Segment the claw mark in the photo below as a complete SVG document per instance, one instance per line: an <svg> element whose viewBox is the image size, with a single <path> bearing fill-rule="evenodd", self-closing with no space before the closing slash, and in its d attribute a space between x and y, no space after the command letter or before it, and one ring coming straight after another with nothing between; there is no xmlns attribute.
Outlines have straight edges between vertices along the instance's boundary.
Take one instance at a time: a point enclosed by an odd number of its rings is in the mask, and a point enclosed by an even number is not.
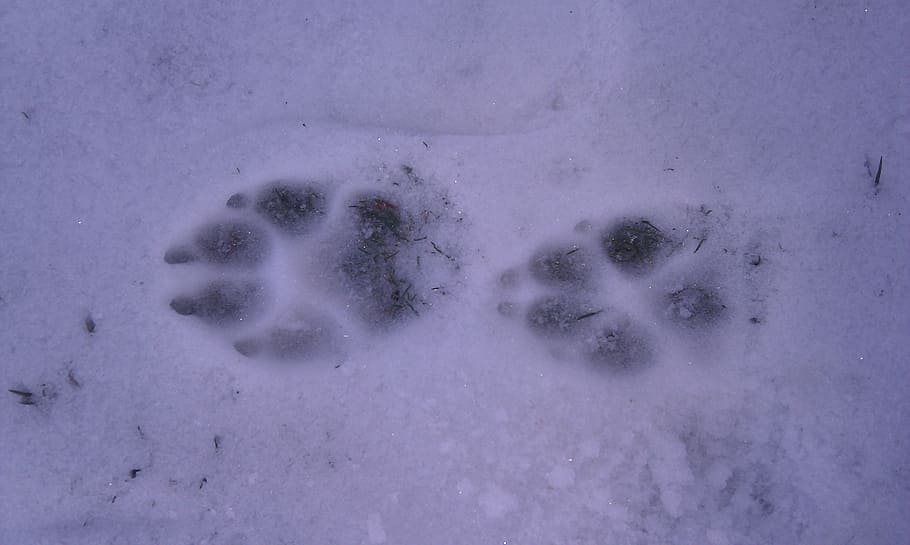
<svg viewBox="0 0 910 545"><path fill-rule="evenodd" d="M32 400L33 393L27 390L8 389L9 392L15 395L19 396L19 403L23 405L35 405L33 398Z"/></svg>
<svg viewBox="0 0 910 545"><path fill-rule="evenodd" d="M591 312L582 315L576 318L576 321L581 321L581 320L595 316L603 312L603 310L599 310Z"/></svg>

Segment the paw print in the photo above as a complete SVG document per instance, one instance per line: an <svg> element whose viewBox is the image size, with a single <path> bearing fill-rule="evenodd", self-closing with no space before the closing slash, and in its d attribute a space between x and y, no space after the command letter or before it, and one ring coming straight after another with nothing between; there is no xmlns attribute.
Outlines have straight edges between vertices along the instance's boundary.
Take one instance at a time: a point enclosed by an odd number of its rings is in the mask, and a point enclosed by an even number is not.
<svg viewBox="0 0 910 545"><path fill-rule="evenodd" d="M742 262L743 254L734 243L734 236L719 214L703 206L662 214L631 215L597 226L587 221L580 222L571 236L538 247L525 263L507 270L499 277L499 313L517 322L558 358L583 361L595 368L616 375L637 374L658 364L670 352L700 344L712 345L724 328L746 312L757 312L755 301L743 302L733 299L736 267L756 263L754 257Z"/></svg>
<svg viewBox="0 0 910 545"><path fill-rule="evenodd" d="M228 196L222 209L201 223L188 237L164 251L164 261L181 274L178 291L168 304L176 314L214 331L224 332L237 353L250 358L281 361L308 361L343 352L342 339L388 330L430 311L453 288L459 268L457 234L461 217L445 194L434 190L407 165L398 170L385 171L366 188L353 191L310 182L276 181Z"/></svg>

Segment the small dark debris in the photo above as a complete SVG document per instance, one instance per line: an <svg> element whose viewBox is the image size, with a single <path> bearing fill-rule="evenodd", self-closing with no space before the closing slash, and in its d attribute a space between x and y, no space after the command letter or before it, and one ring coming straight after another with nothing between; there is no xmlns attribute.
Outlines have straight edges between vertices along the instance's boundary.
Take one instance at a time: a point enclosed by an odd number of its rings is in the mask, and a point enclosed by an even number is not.
<svg viewBox="0 0 910 545"><path fill-rule="evenodd" d="M70 370L67 375L67 382L72 386L76 388L80 388L81 384L76 378L73 371L71 370Z"/></svg>
<svg viewBox="0 0 910 545"><path fill-rule="evenodd" d="M877 171L874 180L874 187L878 190L880 183L881 176L882 172L883 160L883 156L880 156L880 160L879 162Z"/></svg>
<svg viewBox="0 0 910 545"><path fill-rule="evenodd" d="M19 112L24 116L26 120L30 120L31 119L29 115L24 111Z"/></svg>
<svg viewBox="0 0 910 545"><path fill-rule="evenodd" d="M422 141L422 144L426 147L424 148L429 149L429 147L427 143L428 142Z"/></svg>
<svg viewBox="0 0 910 545"><path fill-rule="evenodd" d="M137 425L137 430L140 437L140 438L144 440L145 439L145 435L141 427L142 426Z"/></svg>
<svg viewBox="0 0 910 545"><path fill-rule="evenodd" d="M706 240L706 238L701 238L703 239L699 239L698 243L693 253L697 253L702 246L703 244Z"/></svg>
<svg viewBox="0 0 910 545"><path fill-rule="evenodd" d="M138 468L134 468L129 471L129 473L130 479L135 479L142 470Z"/></svg>
<svg viewBox="0 0 910 545"><path fill-rule="evenodd" d="M576 321L578 321L595 316L603 312L601 311L603 310L597 310L599 311L595 311L587 313L581 315L576 318Z"/></svg>
<svg viewBox="0 0 910 545"><path fill-rule="evenodd" d="M755 324L759 324L761 323L761 319L757 317L754 316L749 319L749 321L750 323Z"/></svg>
<svg viewBox="0 0 910 545"><path fill-rule="evenodd" d="M111 501L112 505L117 500L117 496L116 495L112 497Z"/></svg>
<svg viewBox="0 0 910 545"><path fill-rule="evenodd" d="M667 172L671 172L676 170L673 168L664 168L663 171Z"/></svg>
<svg viewBox="0 0 910 545"><path fill-rule="evenodd" d="M762 262L762 256L760 255L756 255L750 260L750 264L753 266L759 266Z"/></svg>
<svg viewBox="0 0 910 545"><path fill-rule="evenodd" d="M213 441L214 447L216 452L219 452L221 448L221 444L222 440L221 436L217 435L215 435L213 439Z"/></svg>
<svg viewBox="0 0 910 545"><path fill-rule="evenodd" d="M434 250L448 259L452 261L456 260L451 256L442 251L436 243L432 241L430 241L431 244Z"/></svg>
<svg viewBox="0 0 910 545"><path fill-rule="evenodd" d="M86 331L90 334L94 333L96 328L96 324L91 315L88 315L84 320L84 324Z"/></svg>
<svg viewBox="0 0 910 545"><path fill-rule="evenodd" d="M208 482L206 477L203 477L200 482L199 489L202 489L205 485Z"/></svg>

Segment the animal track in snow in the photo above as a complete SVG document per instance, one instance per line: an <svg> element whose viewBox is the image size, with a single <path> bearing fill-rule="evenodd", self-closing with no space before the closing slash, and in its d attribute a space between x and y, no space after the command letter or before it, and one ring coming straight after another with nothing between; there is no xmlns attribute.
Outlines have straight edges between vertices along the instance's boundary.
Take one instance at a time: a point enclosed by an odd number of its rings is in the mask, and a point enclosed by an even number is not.
<svg viewBox="0 0 910 545"><path fill-rule="evenodd" d="M755 269L762 263L754 249L744 253L726 224L730 219L703 206L686 208L662 214L629 215L595 227L590 221L581 221L570 236L539 246L525 264L508 269L499 278L499 314L522 322L522 327L558 356L587 362L590 366L618 375L636 374L659 363L662 355L679 343L696 340L706 345L719 344L725 327L735 321L747 320L754 327L762 323L762 297L754 297L758 284ZM739 277L750 279L752 289L740 290ZM750 300L741 300L744 292Z"/></svg>
<svg viewBox="0 0 910 545"><path fill-rule="evenodd" d="M353 191L327 184L286 180L273 181L229 196L221 213L204 219L192 234L165 251L163 260L185 275L169 304L173 312L225 333L235 350L246 357L283 361L308 361L344 350L341 341L353 327L376 333L399 326L431 309L448 293L459 268L454 226L461 221L448 198L417 175L412 167L404 165Z"/></svg>

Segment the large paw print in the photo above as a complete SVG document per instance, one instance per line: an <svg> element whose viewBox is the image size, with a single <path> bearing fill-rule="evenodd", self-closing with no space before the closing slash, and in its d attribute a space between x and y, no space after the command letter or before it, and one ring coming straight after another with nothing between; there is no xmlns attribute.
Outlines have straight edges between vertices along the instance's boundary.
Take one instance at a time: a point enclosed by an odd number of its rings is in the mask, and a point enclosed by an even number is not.
<svg viewBox="0 0 910 545"><path fill-rule="evenodd" d="M500 276L498 310L503 315L517 320L557 356L584 361L597 368L616 374L635 374L657 364L663 355L692 339L709 340L733 320L740 303L733 298L727 257L736 253L712 211L703 206L660 216L650 215L626 216L598 227L587 221L579 223L572 235L558 242L541 246L523 265L511 268Z"/></svg>
<svg viewBox="0 0 910 545"><path fill-rule="evenodd" d="M187 273L181 281L181 291L169 301L171 310L227 334L235 350L243 356L284 361L313 360L343 350L339 339L350 336L351 330L381 331L413 319L434 306L446 293L459 267L452 236L460 219L445 194L437 194L409 166L383 175L369 188L341 196L341 190L310 182L277 181L248 192L231 194L221 212L200 225L189 238L165 251L163 260Z"/></svg>

